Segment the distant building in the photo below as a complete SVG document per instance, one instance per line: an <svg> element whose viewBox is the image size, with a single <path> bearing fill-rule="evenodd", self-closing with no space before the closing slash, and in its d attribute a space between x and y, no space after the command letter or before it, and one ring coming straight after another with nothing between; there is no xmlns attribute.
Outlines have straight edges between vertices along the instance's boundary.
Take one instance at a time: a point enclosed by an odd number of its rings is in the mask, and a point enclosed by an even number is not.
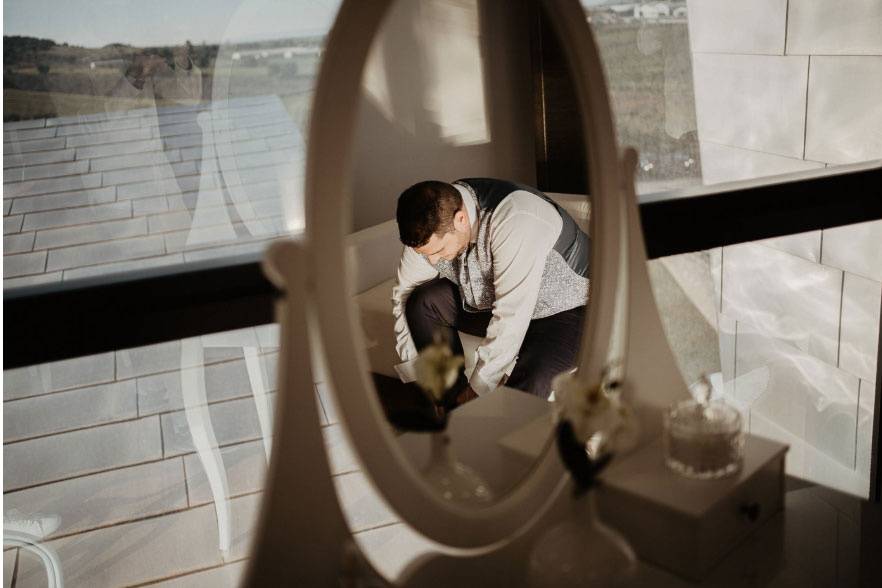
<svg viewBox="0 0 882 588"><path fill-rule="evenodd" d="M671 8L669 4L665 2L652 2L654 3L642 4L638 4L634 5L634 17L651 20L656 20L665 17L671 16Z"/></svg>
<svg viewBox="0 0 882 588"><path fill-rule="evenodd" d="M587 8L591 22L598 23L627 22L638 20L651 20L656 21L685 20L687 16L687 9L685 0L672 0L668 1L632 2L616 2Z"/></svg>
<svg viewBox="0 0 882 588"><path fill-rule="evenodd" d="M319 56L322 52L322 47L318 46L292 46L288 47L261 49L253 49L236 51L232 55L233 61L267 59L273 57L281 57L285 59L290 59L296 56Z"/></svg>

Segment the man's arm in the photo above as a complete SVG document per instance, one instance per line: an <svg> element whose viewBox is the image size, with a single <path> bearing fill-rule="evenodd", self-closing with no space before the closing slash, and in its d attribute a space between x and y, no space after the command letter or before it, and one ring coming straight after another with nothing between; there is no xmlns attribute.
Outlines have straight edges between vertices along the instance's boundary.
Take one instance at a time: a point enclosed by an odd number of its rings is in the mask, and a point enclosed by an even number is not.
<svg viewBox="0 0 882 588"><path fill-rule="evenodd" d="M553 206L526 192L517 192L504 199L495 212L490 237L493 260L495 297L492 317L484 340L476 352L476 366L469 380L471 386L478 395L493 391L499 384L506 368L517 356L529 325L538 296L546 260L560 233L562 220Z"/></svg>
<svg viewBox="0 0 882 588"><path fill-rule="evenodd" d="M402 361L406 362L417 358L417 351L411 337L405 314L405 305L410 294L416 286L438 277L438 271L422 256L409 247L404 247L398 266L395 286L392 293L393 313L395 324L396 349Z"/></svg>

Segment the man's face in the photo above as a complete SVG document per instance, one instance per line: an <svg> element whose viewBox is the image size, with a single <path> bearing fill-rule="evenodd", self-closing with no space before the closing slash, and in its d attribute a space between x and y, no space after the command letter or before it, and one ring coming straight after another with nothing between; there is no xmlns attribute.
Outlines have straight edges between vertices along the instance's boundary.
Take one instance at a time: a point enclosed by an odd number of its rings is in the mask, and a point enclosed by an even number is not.
<svg viewBox="0 0 882 588"><path fill-rule="evenodd" d="M434 266L442 259L450 261L459 256L468 246L470 239L470 227L465 213L461 210L454 215L454 222L453 231L444 234L434 233L425 245L415 248L416 252L426 257L430 263Z"/></svg>

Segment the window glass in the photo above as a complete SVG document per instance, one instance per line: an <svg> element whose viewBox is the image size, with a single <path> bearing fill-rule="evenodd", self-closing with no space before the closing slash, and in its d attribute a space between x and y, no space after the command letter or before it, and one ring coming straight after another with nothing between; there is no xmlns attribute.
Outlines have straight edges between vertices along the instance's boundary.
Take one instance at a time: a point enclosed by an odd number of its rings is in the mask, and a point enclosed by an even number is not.
<svg viewBox="0 0 882 588"><path fill-rule="evenodd" d="M698 182L708 185L882 159L882 113L877 98L882 92L882 2L865 2L750 0L734 3L727 0L680 0L656 1L581 0L597 39L608 80L621 143L639 149L638 192L659 192Z"/></svg>
<svg viewBox="0 0 882 588"><path fill-rule="evenodd" d="M716 394L740 410L749 433L778 440L790 446L786 462L787 473L863 497L869 494L873 416L876 409L876 390L882 275L868 272L869 241L854 243L853 236L872 235L872 223L849 226L653 260L648 264L653 288L668 339L687 383L694 384L704 373L710 376Z"/></svg>
<svg viewBox="0 0 882 588"><path fill-rule="evenodd" d="M639 1L581 0L596 36L608 79L620 141L639 150L638 193L649 194L690 185L710 185L882 159L882 111L877 100L882 91L882 2L755 0ZM687 382L694 383L704 371L715 375L716 391L742 410L750 432L790 444L786 467L791 474L863 496L868 494L872 422L878 367L879 315L882 297L882 220L737 245L650 262L650 272L668 336Z"/></svg>
<svg viewBox="0 0 882 588"><path fill-rule="evenodd" d="M11 0L4 3L4 289L257 252L271 239L303 230L302 183L306 124L323 44L340 2L248 0L177 2ZM65 580L68 585L138 585L172 578L215 586L237 586L245 567L271 449L278 344L275 328L268 326L4 371L4 569L13 571L18 586ZM320 400L319 415L332 450L340 438ZM334 474L348 473L344 460Z"/></svg>
<svg viewBox="0 0 882 588"><path fill-rule="evenodd" d="M273 440L279 345L278 325L268 325L3 371L4 525L4 570L16 578L16 586L46 585L95 586L133 586L168 581L175 585L225 587L240 586L252 546ZM339 422L323 361L313 361L315 403L338 500L355 539L369 550L398 519L370 485Z"/></svg>
<svg viewBox="0 0 882 588"><path fill-rule="evenodd" d="M46 585L95 586L131 586L173 578L182 585L239 587L250 550L263 493L264 479L272 448L278 350L278 326L268 325L5 371L3 375L4 453L4 569L17 577L16 586ZM356 538L362 540L370 530L396 521L362 474L338 419L322 364L314 362L315 399L333 477L344 512Z"/></svg>
<svg viewBox="0 0 882 588"><path fill-rule="evenodd" d="M303 176L305 127L324 39L336 13L338 1L223 0L219 2L176 2L11 0L4 5L4 288L10 288L260 251L271 238L303 230Z"/></svg>
<svg viewBox="0 0 882 588"><path fill-rule="evenodd" d="M685 1L641 3L610 2L606 0L582 0L589 22L596 37L606 74L620 144L637 148L639 155L637 186L639 192L658 192L701 183L701 161L696 120L693 78L686 5Z"/></svg>
<svg viewBox="0 0 882 588"><path fill-rule="evenodd" d="M47 574L57 585L102 586L134 585L211 568L205 584L234 586L242 573L258 511L271 445L278 348L276 329L271 325L4 371L4 549L16 548L18 586L46 583Z"/></svg>

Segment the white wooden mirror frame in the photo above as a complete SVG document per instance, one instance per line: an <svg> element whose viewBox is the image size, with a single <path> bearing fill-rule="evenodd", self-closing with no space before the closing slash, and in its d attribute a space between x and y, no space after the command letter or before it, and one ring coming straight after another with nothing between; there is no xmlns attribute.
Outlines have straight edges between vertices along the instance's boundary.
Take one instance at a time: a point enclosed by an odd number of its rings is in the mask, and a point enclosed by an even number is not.
<svg viewBox="0 0 882 588"><path fill-rule="evenodd" d="M350 208L349 174L363 68L373 40L392 0L344 0L328 39L314 99L306 169L306 239L277 242L267 254L266 272L285 293L277 308L281 337L276 437L248 580L251 586L294 579L316 585L336 583L345 564L344 546L352 542L335 494L320 431L310 369L310 345L317 345L327 359L330 383L341 410L341 419L369 479L404 521L424 536L472 557L497 552L538 525L560 502L569 483L556 452L547 450L521 485L485 509L467 508L446 502L426 483L401 450L375 393L346 279L345 236L349 230ZM591 296L578 366L590 381L598 381L607 357L615 319L622 247L627 247L628 265L627 314L628 331L641 333L626 338L631 363L625 371L633 404L637 407L646 438L658 433L658 411L686 390L664 335L649 285L645 253L633 188L634 152L620 158L599 53L578 0L544 0L544 6L566 52L581 108L590 175L592 252Z"/></svg>

